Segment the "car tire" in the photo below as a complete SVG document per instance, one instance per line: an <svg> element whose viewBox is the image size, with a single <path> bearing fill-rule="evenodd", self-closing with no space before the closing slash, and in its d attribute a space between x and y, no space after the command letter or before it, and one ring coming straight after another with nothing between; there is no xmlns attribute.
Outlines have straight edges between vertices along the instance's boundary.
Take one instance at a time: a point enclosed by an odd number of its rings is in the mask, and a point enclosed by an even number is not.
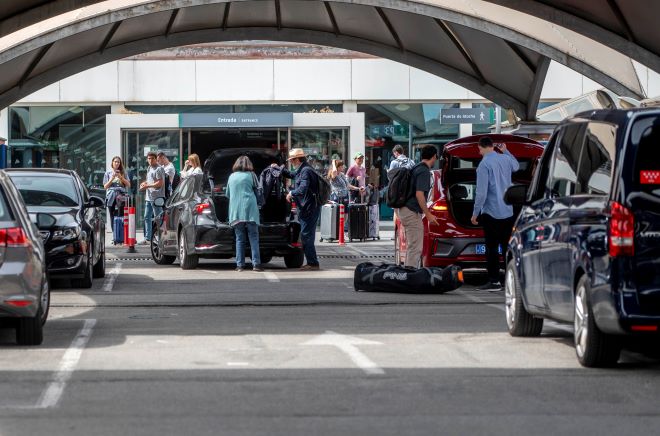
<svg viewBox="0 0 660 436"><path fill-rule="evenodd" d="M176 260L176 256L167 255L163 254L162 250L161 239L161 234L160 230L157 225L153 225L152 238L150 244L150 249L152 258L156 264L161 265L170 265Z"/></svg>
<svg viewBox="0 0 660 436"><path fill-rule="evenodd" d="M43 341L43 326L45 325L49 311L50 303L50 285L49 278L45 272L43 279L38 311L35 317L19 318L16 327L16 341L18 345L25 346L32 346L41 345Z"/></svg>
<svg viewBox="0 0 660 436"><path fill-rule="evenodd" d="M578 360L580 364L586 367L606 367L615 365L619 358L622 346L620 337L603 333L596 325L590 300L590 283L587 275L583 275L578 282L575 293L574 316L574 341Z"/></svg>
<svg viewBox="0 0 660 436"><path fill-rule="evenodd" d="M266 264L271 262L273 256L271 255L262 255L261 258L261 262L262 264Z"/></svg>
<svg viewBox="0 0 660 436"><path fill-rule="evenodd" d="M46 323L49 312L50 306L50 296L51 298L50 281L49 277L46 272L44 275L44 279L42 285L40 304L41 310L41 322L43 326Z"/></svg>
<svg viewBox="0 0 660 436"><path fill-rule="evenodd" d="M105 247L104 241L101 241L101 249L99 259L93 268L93 278L104 278L105 276L106 270Z"/></svg>
<svg viewBox="0 0 660 436"><path fill-rule="evenodd" d="M286 267L291 269L294 268L299 268L303 266L304 260L304 252L301 250L296 251L296 252L288 254L284 256L284 260Z"/></svg>
<svg viewBox="0 0 660 436"><path fill-rule="evenodd" d="M543 326L543 319L535 317L527 312L524 306L520 284L517 274L514 259L507 264L505 276L505 307L506 319L508 330L511 336L525 337L540 336Z"/></svg>
<svg viewBox="0 0 660 436"><path fill-rule="evenodd" d="M90 243L89 258L87 259L87 263L84 277L80 279L72 279L71 282L72 287L77 288L91 288L93 283L93 271L94 267L93 262L93 247Z"/></svg>
<svg viewBox="0 0 660 436"><path fill-rule="evenodd" d="M196 255L188 253L185 232L182 230L179 235L179 255L180 267L185 270L194 269L198 266L199 261L199 257Z"/></svg>

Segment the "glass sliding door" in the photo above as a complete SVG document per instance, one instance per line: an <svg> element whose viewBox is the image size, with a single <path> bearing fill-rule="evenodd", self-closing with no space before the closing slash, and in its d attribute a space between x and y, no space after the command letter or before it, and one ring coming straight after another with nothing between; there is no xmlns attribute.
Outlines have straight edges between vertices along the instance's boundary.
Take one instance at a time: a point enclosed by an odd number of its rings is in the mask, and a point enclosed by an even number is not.
<svg viewBox="0 0 660 436"><path fill-rule="evenodd" d="M180 169L181 154L181 132L178 128L170 130L124 130L123 135L123 158L131 183L131 194L136 207L136 222L138 228L144 228L145 193L138 190L140 183L146 181L148 166L146 157L148 152L153 151L157 153L161 151L165 153L176 168ZM142 239L142 235L138 235L138 240Z"/></svg>

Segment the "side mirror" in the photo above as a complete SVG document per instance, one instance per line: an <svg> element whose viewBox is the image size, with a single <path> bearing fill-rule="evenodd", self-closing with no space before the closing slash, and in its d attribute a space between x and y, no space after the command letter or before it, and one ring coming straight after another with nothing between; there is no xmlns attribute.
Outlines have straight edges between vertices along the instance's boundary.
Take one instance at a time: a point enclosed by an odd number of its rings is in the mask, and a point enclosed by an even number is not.
<svg viewBox="0 0 660 436"><path fill-rule="evenodd" d="M56 219L53 215L45 213L37 213L36 216L36 224L39 229L45 228L49 228L53 227L56 223Z"/></svg>
<svg viewBox="0 0 660 436"><path fill-rule="evenodd" d="M504 195L504 202L510 205L517 206L528 205L527 197L527 193L528 189L527 185L517 184L512 186L508 188Z"/></svg>
<svg viewBox="0 0 660 436"><path fill-rule="evenodd" d="M161 197L159 197L154 200L153 204L158 207L163 207L165 204L165 198Z"/></svg>
<svg viewBox="0 0 660 436"><path fill-rule="evenodd" d="M97 208L104 207L104 200L96 196L91 195L89 200L85 205L86 207L91 208Z"/></svg>

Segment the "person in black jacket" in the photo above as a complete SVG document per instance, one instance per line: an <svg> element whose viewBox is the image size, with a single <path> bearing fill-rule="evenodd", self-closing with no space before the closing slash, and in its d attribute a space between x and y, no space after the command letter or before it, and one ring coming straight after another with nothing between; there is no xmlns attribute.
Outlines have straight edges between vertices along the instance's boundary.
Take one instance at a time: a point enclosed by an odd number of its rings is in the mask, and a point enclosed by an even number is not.
<svg viewBox="0 0 660 436"><path fill-rule="evenodd" d="M305 270L318 270L320 267L315 248L315 239L316 225L320 212L321 208L317 200L319 190L318 177L314 170L307 162L307 157L302 149L298 148L290 150L288 159L291 164L297 170L293 173L285 168L281 171L283 175L294 180L293 186L286 198L288 202L295 201L298 211L298 216L301 227L301 238L304 252L307 263L300 269Z"/></svg>

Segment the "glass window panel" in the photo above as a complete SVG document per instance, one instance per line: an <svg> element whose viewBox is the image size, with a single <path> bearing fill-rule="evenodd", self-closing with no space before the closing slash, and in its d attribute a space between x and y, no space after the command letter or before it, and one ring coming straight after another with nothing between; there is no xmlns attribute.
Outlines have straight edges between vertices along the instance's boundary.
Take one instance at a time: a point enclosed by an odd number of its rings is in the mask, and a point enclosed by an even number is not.
<svg viewBox="0 0 660 436"><path fill-rule="evenodd" d="M586 127L584 123L568 124L562 131L559 141L559 146L556 148L553 161L553 168L551 176L548 180L548 186L551 196L556 197L565 197L576 193L577 179L576 173L579 163L579 159L584 139L584 133Z"/></svg>
<svg viewBox="0 0 660 436"><path fill-rule="evenodd" d="M631 145L636 148L634 180L636 185L635 189L645 193L660 197L660 181L656 176L658 171L660 171L660 162L657 157L658 144L660 144L660 117L656 116L642 117L636 121L631 130L630 139Z"/></svg>
<svg viewBox="0 0 660 436"><path fill-rule="evenodd" d="M330 167L332 159L342 159L350 165L347 154L348 150L348 129L292 129L291 134L291 148L302 148L308 156L308 163L321 173L326 174Z"/></svg>
<svg viewBox="0 0 660 436"><path fill-rule="evenodd" d="M608 195L610 191L613 163L616 151L616 127L610 124L593 122L588 124L586 133L584 146L580 159L579 170L578 175L579 193L583 193L595 195Z"/></svg>
<svg viewBox="0 0 660 436"><path fill-rule="evenodd" d="M31 206L61 206L70 207L77 206L79 198L72 178L66 177L42 177L26 176L12 173L11 178L21 194L26 205Z"/></svg>

